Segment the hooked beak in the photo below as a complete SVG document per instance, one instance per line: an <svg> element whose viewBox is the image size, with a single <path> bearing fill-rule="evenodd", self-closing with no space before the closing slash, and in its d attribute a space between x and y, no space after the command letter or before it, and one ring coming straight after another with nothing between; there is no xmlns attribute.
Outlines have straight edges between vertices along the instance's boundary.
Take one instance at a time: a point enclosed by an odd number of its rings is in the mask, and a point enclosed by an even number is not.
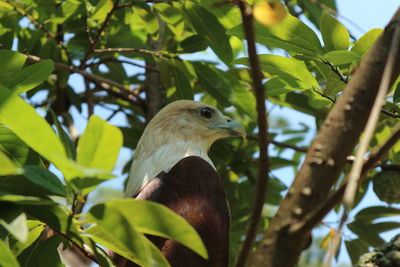
<svg viewBox="0 0 400 267"><path fill-rule="evenodd" d="M236 121L227 117L224 116L222 120L220 120L213 125L210 126L210 128L219 129L223 130L223 131L228 133L230 136L235 137L242 137L245 142L246 138L246 133L245 128Z"/></svg>

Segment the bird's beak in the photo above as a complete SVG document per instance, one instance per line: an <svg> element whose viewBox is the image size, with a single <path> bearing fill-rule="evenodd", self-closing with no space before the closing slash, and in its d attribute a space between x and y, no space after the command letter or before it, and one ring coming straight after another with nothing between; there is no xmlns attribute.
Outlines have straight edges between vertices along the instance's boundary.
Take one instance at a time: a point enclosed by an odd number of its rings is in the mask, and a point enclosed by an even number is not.
<svg viewBox="0 0 400 267"><path fill-rule="evenodd" d="M220 120L210 127L211 128L224 130L226 132L231 136L239 137L239 136L243 138L244 142L246 139L246 132L244 127L236 121L227 117L224 116L222 120Z"/></svg>

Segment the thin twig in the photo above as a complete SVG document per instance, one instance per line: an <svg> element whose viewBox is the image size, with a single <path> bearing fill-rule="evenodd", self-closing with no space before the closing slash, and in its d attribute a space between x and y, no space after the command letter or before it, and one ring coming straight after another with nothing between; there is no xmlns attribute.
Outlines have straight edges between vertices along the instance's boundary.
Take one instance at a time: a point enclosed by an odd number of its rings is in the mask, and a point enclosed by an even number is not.
<svg viewBox="0 0 400 267"><path fill-rule="evenodd" d="M148 54L158 57L175 58L177 57L166 53L155 51L145 49L127 48L106 48L104 49L96 49L95 48L94 53L99 53L118 52L135 52L139 53Z"/></svg>
<svg viewBox="0 0 400 267"><path fill-rule="evenodd" d="M272 139L269 139L268 142L278 147L284 148L288 148L301 153L307 153L308 149L309 148L304 147L300 147L292 144L276 141ZM258 141L259 140L258 136L254 135L247 135L247 139L252 140Z"/></svg>
<svg viewBox="0 0 400 267"><path fill-rule="evenodd" d="M335 66L330 62L326 60L322 60L322 62L330 67L332 71L336 74L341 81L346 84L348 81L348 77L345 77L338 67L339 66Z"/></svg>
<svg viewBox="0 0 400 267"><path fill-rule="evenodd" d="M101 86L102 89L110 93L119 97L120 98L129 102L132 104L142 107L143 105L142 101L138 96L140 92L139 90L128 88L124 86L109 79L98 76L84 71L77 68L60 63L54 61L54 67L58 69L64 70L72 73L76 73L80 74L91 81ZM35 62L39 62L43 60L36 56L31 55L27 55L27 60ZM112 89L112 87L119 89L118 91Z"/></svg>
<svg viewBox="0 0 400 267"><path fill-rule="evenodd" d="M241 267L245 265L248 259L253 246L254 241L259 228L262 211L267 191L269 166L268 143L269 138L266 108L266 99L265 90L262 82L263 76L261 71L255 43L256 43L253 21L253 16L251 7L244 0L237 0L236 3L240 9L243 21L243 27L247 43L247 50L251 69L250 73L252 78L257 107L259 134L259 147L260 151L259 162L259 171L256 183L256 194L253 209L251 214L246 236L236 263L235 267Z"/></svg>
<svg viewBox="0 0 400 267"><path fill-rule="evenodd" d="M97 66L101 64L109 62L129 64L133 66L134 66L150 70L151 71L159 72L160 70L151 66L147 65L141 65L141 64L126 60L124 60L112 57L104 57L106 58L101 58L98 62L94 62L86 65L88 66L86 67Z"/></svg>
<svg viewBox="0 0 400 267"><path fill-rule="evenodd" d="M84 58L81 62L80 66L79 67L80 69L84 69L87 61L93 53L97 44L99 41L102 34L106 28L110 19L111 19L112 15L113 14L116 9L117 11L118 5L120 0L116 0L113 2L113 6L111 9L107 14L105 19L100 27L100 29L98 30L96 35L89 47L84 56Z"/></svg>

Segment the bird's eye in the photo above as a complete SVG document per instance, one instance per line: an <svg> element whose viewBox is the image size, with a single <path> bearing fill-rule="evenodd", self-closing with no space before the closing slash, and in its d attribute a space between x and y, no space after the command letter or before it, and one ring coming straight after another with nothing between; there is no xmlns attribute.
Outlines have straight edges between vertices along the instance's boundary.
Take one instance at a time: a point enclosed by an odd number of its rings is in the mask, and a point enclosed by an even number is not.
<svg viewBox="0 0 400 267"><path fill-rule="evenodd" d="M202 117L209 119L212 117L212 113L213 113L212 109L208 107L203 107L202 109L201 107L200 113Z"/></svg>

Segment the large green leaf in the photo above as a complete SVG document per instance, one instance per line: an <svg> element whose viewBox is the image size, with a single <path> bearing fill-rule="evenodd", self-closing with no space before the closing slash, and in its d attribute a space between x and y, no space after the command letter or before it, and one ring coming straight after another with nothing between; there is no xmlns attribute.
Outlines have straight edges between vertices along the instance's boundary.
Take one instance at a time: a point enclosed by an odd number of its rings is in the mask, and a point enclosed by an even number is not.
<svg viewBox="0 0 400 267"><path fill-rule="evenodd" d="M12 89L18 94L23 93L41 84L53 71L53 62L50 60L44 60L40 62L35 64L34 64L22 69L22 71L15 79L14 85Z"/></svg>
<svg viewBox="0 0 400 267"><path fill-rule="evenodd" d="M359 54L361 56L367 51L382 33L384 31L381 29L373 29L369 31L356 41L354 45L351 49L351 53L352 52Z"/></svg>
<svg viewBox="0 0 400 267"><path fill-rule="evenodd" d="M66 196L67 192L65 187L57 177L52 173L46 169L42 167L38 166L24 166L24 177L25 177L32 182L42 187L50 192L55 195L62 196Z"/></svg>
<svg viewBox="0 0 400 267"><path fill-rule="evenodd" d="M19 166L28 165L43 165L40 158L38 154L31 149L17 136L7 127L3 125L0 125L0 150L4 152L15 164Z"/></svg>
<svg viewBox="0 0 400 267"><path fill-rule="evenodd" d="M289 58L276 55L265 54L259 56L260 63L262 71L271 75L275 75L287 79L291 80L295 79L303 89L315 88L319 87L318 83L312 74L307 68L304 62L298 60L294 58ZM243 64L249 66L248 58L239 58L234 61L234 63L239 64Z"/></svg>
<svg viewBox="0 0 400 267"><path fill-rule="evenodd" d="M108 209L112 209L118 212L126 218L129 222L135 226L138 231L151 235L155 235L175 240L188 247L203 257L207 257L207 252L201 239L195 230L182 218L164 206L157 203L147 201L130 199L123 199L121 200L115 200L94 206L90 211L93 214L105 213ZM163 220L158 219L163 217Z"/></svg>
<svg viewBox="0 0 400 267"><path fill-rule="evenodd" d="M10 85L15 81L15 77L19 74L25 62L26 56L17 52L13 51L5 50L0 50L0 84L1 84L6 87ZM1 87L0 91L2 91Z"/></svg>
<svg viewBox="0 0 400 267"><path fill-rule="evenodd" d="M112 125L95 115L92 115L89 120L86 128L79 140L77 151L77 162L84 166L97 168L106 170L110 172L113 168L119 154L119 151L122 145L122 134L118 127Z"/></svg>
<svg viewBox="0 0 400 267"><path fill-rule="evenodd" d="M3 175L11 175L23 173L21 172L23 171L0 150L0 163L1 161L0 170L0 176Z"/></svg>
<svg viewBox="0 0 400 267"><path fill-rule="evenodd" d="M353 239L355 240L345 241L345 243L346 247L352 262L354 265L358 260L359 258L362 254L367 252L369 248L368 243L361 239Z"/></svg>
<svg viewBox="0 0 400 267"><path fill-rule="evenodd" d="M2 267L18 267L20 266L17 260L13 254L9 249L7 245L4 241L0 239L0 262Z"/></svg>
<svg viewBox="0 0 400 267"><path fill-rule="evenodd" d="M210 64L205 63L201 62L191 62L194 68L200 84L204 90L217 100L220 105L225 106L230 106L231 104L229 100L232 92L228 82L223 79L219 73L219 70Z"/></svg>
<svg viewBox="0 0 400 267"><path fill-rule="evenodd" d="M391 216L396 216L400 215L400 209L394 208L395 207L377 206L371 206L373 207L368 207L358 212L355 217L356 220L372 221L378 218L386 217Z"/></svg>
<svg viewBox="0 0 400 267"><path fill-rule="evenodd" d="M158 266L169 266L169 264L158 249L142 234L136 229L136 225L127 217L118 210L111 207L107 207L103 204L98 204L90 209L88 216L89 220L96 223L96 225L89 228L84 233L89 234L94 241L110 249L124 257L145 267Z"/></svg>
<svg viewBox="0 0 400 267"><path fill-rule="evenodd" d="M269 46L267 47L281 48L292 54L304 54L312 57L316 57L316 55L321 54L322 50L320 42L314 31L297 18L288 14L282 22L274 26L266 27L260 24L256 23L256 36L257 42ZM242 39L245 37L242 29L243 25L240 24L226 31L228 34L236 36Z"/></svg>
<svg viewBox="0 0 400 267"><path fill-rule="evenodd" d="M323 13L321 17L320 27L322 36L324 41L325 47L327 51L338 50L347 50L349 46L349 37L350 39L349 33L345 27L338 21L333 17L327 13Z"/></svg>
<svg viewBox="0 0 400 267"><path fill-rule="evenodd" d="M323 55L323 58L328 61L332 63L334 65L338 65L349 64L353 62L357 61L360 59L359 55L353 52L344 50L333 50L335 51L331 51Z"/></svg>
<svg viewBox="0 0 400 267"><path fill-rule="evenodd" d="M229 41L229 39L225 32L225 29L214 15L209 11L205 8L199 5L192 2L187 1L185 5L185 12L186 18L191 24L195 30L198 34L204 36L209 45L212 49L225 64L229 65L233 58L233 53Z"/></svg>

